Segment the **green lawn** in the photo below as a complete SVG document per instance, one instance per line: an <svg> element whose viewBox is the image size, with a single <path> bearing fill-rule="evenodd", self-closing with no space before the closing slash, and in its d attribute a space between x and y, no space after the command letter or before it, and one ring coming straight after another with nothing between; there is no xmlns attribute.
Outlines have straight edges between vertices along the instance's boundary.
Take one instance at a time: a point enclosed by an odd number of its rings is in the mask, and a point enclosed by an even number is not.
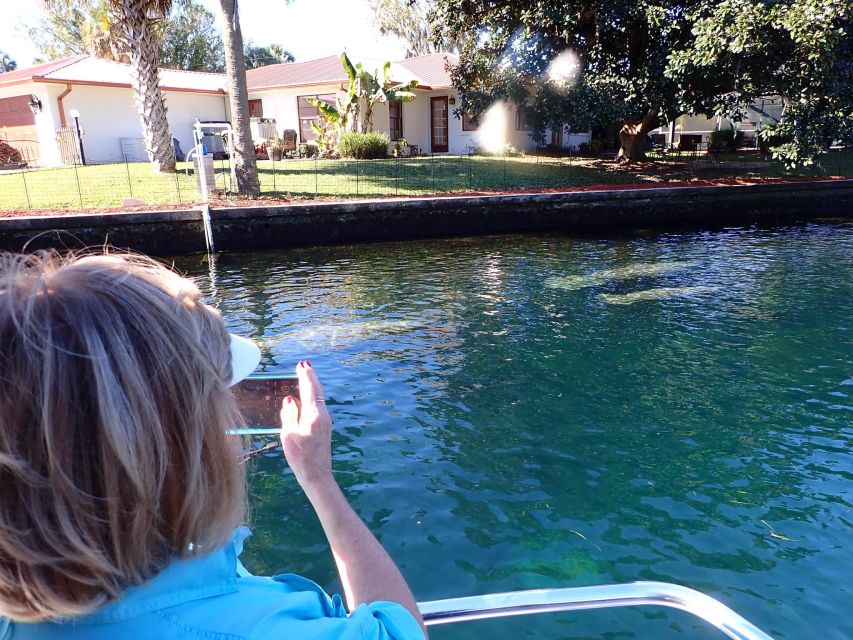
<svg viewBox="0 0 853 640"><path fill-rule="evenodd" d="M853 151L825 153L818 166L786 173L779 163L762 163L754 156L725 156L721 169L705 162L692 165L685 161L645 163L627 168L603 160L533 156L518 158L471 156L441 156L363 161L347 160L287 160L280 162L260 161L259 166L262 194L274 197L327 197L402 196L469 191L578 187L649 182L662 183L710 178L731 177L749 178L790 175L853 175ZM0 211L35 209L82 209L120 206L124 198L132 196L154 205L198 202L192 168L180 162L178 174L155 174L146 163L0 172ZM227 161L216 161L217 186L223 189L230 187Z"/></svg>

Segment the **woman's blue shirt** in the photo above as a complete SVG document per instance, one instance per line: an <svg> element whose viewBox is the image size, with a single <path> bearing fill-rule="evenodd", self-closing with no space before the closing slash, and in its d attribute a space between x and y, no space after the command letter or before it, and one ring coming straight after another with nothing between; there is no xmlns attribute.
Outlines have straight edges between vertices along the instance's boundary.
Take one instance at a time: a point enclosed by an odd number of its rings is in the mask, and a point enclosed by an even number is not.
<svg viewBox="0 0 853 640"><path fill-rule="evenodd" d="M340 595L329 596L314 582L293 574L282 574L270 578L249 575L238 559L249 530L241 526L235 533L230 544L212 554L174 562L153 579L143 585L129 588L121 598L85 616L56 622L16 623L0 620L0 640L118 640L144 638L163 640L260 640L293 639L316 640L422 640L424 636L413 616L399 604L388 602L363 603L348 616Z"/></svg>

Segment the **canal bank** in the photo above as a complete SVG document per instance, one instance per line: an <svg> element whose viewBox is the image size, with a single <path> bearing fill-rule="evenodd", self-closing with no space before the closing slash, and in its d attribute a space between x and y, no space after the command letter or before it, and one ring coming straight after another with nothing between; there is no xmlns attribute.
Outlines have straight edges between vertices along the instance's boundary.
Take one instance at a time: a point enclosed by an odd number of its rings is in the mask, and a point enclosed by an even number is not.
<svg viewBox="0 0 853 640"><path fill-rule="evenodd" d="M493 195L474 195L311 203L268 206L211 208L211 223L216 250L236 250L384 241L436 237L527 232L601 231L626 228L713 227L722 224L779 223L821 217L853 217L853 179L783 183ZM0 219L0 248L11 250L48 247L75 248L108 245L156 254L204 252L206 245L201 210L178 210L9 218Z"/></svg>

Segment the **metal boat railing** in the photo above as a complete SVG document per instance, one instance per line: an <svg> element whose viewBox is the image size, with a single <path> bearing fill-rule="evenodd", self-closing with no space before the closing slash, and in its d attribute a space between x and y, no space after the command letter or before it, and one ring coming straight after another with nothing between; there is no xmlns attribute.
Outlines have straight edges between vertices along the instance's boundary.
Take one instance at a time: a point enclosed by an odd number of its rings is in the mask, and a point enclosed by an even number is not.
<svg viewBox="0 0 853 640"><path fill-rule="evenodd" d="M771 637L729 608L708 595L683 586L660 582L644 581L624 584L520 591L438 600L419 603L418 605L427 626L463 621L539 613L645 605L662 606L683 610L709 623L734 640L773 640Z"/></svg>

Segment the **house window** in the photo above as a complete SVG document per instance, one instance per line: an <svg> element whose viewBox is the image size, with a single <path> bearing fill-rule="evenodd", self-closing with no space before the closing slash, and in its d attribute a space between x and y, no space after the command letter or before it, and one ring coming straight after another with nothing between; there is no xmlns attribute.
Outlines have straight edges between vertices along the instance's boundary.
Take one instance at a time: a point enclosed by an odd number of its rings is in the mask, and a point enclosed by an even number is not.
<svg viewBox="0 0 853 640"><path fill-rule="evenodd" d="M311 104L308 99L317 99L331 104L335 103L335 94L318 94L316 95L307 95L297 97L297 101L299 124L300 141L304 142L316 139L316 135L311 128L311 123L319 123L319 109Z"/></svg>
<svg viewBox="0 0 853 640"><path fill-rule="evenodd" d="M463 113L461 121L462 125L462 131L476 131L478 128L474 120L473 116L467 113Z"/></svg>
<svg viewBox="0 0 853 640"><path fill-rule="evenodd" d="M402 102L398 101L389 103L389 132L391 140L398 140L403 138L403 121Z"/></svg>
<svg viewBox="0 0 853 640"><path fill-rule="evenodd" d="M248 100L249 112L249 117L262 117L263 113L262 100L260 99Z"/></svg>
<svg viewBox="0 0 853 640"><path fill-rule="evenodd" d="M529 112L528 108L522 105L518 105L516 108L516 130L521 131L531 131L533 130L531 113Z"/></svg>

